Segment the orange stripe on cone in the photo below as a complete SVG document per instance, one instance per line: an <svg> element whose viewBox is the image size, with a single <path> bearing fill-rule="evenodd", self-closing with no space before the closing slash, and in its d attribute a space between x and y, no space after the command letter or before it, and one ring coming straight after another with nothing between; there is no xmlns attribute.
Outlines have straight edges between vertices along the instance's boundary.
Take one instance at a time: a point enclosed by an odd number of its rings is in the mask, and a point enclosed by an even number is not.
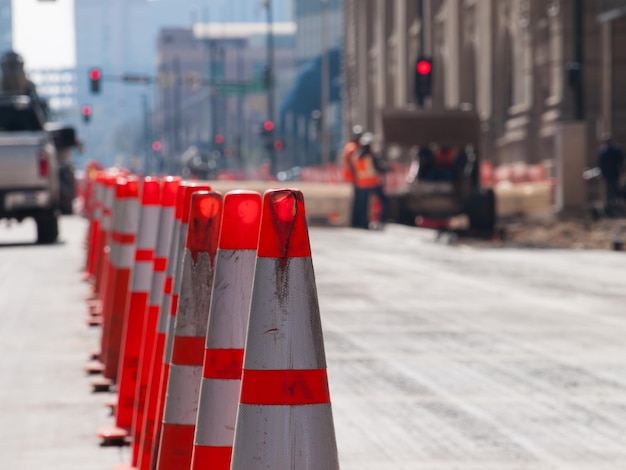
<svg viewBox="0 0 626 470"><path fill-rule="evenodd" d="M157 463L157 470L166 470L176 468L189 468L191 463L198 402L198 393L202 374L203 346L206 335L213 278L213 269L218 243L222 212L222 197L220 193L203 191L197 192L189 191L189 215L183 214L183 223L187 222L189 227L186 239L180 285L181 300L175 317L170 368Z"/></svg>
<svg viewBox="0 0 626 470"><path fill-rule="evenodd" d="M259 193L247 191L232 191L225 195L219 246L215 264L215 271L203 365L203 371L196 424L196 431L191 469L196 470L208 468L216 470L230 470L234 431L243 363L244 349L253 279L261 211L261 197Z"/></svg>
<svg viewBox="0 0 626 470"><path fill-rule="evenodd" d="M339 468L335 435L326 372L326 364L318 302L302 193L291 189L278 189L265 192L244 360L240 400L236 424L231 470L253 470L287 468L302 470L335 470Z"/></svg>

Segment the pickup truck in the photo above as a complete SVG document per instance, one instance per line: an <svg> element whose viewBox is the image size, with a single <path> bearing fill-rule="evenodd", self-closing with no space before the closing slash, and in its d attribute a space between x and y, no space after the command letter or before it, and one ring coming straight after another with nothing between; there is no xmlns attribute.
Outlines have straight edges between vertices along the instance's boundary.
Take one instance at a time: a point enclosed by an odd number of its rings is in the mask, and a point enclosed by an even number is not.
<svg viewBox="0 0 626 470"><path fill-rule="evenodd" d="M16 220L20 222L32 216L37 226L37 243L44 244L54 243L58 237L58 224L60 193L59 173L54 133L44 130L46 119L41 109L31 96L14 94L0 94L0 219Z"/></svg>

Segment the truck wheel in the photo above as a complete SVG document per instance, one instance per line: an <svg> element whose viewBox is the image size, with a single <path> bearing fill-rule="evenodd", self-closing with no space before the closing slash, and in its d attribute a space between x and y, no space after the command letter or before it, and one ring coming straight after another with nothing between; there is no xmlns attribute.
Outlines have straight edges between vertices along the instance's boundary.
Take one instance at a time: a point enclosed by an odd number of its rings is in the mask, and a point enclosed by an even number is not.
<svg viewBox="0 0 626 470"><path fill-rule="evenodd" d="M466 211L469 218L470 226L471 230L487 235L492 235L495 229L496 218L495 195L493 189L483 189L471 193L466 202Z"/></svg>
<svg viewBox="0 0 626 470"><path fill-rule="evenodd" d="M54 210L48 210L50 211L43 212L36 217L37 231L37 244L50 244L55 242L58 237L58 216Z"/></svg>

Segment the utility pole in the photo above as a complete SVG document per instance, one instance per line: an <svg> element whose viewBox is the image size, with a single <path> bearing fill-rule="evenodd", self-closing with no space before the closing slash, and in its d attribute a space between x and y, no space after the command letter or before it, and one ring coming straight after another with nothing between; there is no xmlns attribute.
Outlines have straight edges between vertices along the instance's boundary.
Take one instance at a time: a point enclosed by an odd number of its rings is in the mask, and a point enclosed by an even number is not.
<svg viewBox="0 0 626 470"><path fill-rule="evenodd" d="M321 0L321 120L320 124L321 128L321 161L322 165L329 163L329 139L328 130L329 82L329 67L328 34L328 0Z"/></svg>
<svg viewBox="0 0 626 470"><path fill-rule="evenodd" d="M148 99L148 95L144 93L142 96L143 120L144 127L143 138L143 158L142 167L144 174L149 174L151 169L152 163L150 159L151 151L150 127L149 124Z"/></svg>
<svg viewBox="0 0 626 470"><path fill-rule="evenodd" d="M275 112L274 107L274 47L273 28L272 5L271 0L265 0L265 5L267 9L267 63L265 79L267 90L267 102L268 120L274 123ZM268 154L270 162L270 173L273 177L277 171L276 152L272 145L268 150Z"/></svg>
<svg viewBox="0 0 626 470"><path fill-rule="evenodd" d="M172 160L171 161L173 174L177 174L179 164L178 160L181 146L180 143L181 111L180 113L181 98L180 96L181 92L180 87L181 83L180 70L180 59L176 56L173 60L174 84L173 92L174 120L173 130L174 132L174 148L171 156Z"/></svg>
<svg viewBox="0 0 626 470"><path fill-rule="evenodd" d="M583 24L584 18L584 4L583 0L574 0L573 5L573 21L574 51L574 61L570 67L570 84L574 87L575 117L576 120L583 120L585 117L584 98L583 75L583 40L584 28Z"/></svg>

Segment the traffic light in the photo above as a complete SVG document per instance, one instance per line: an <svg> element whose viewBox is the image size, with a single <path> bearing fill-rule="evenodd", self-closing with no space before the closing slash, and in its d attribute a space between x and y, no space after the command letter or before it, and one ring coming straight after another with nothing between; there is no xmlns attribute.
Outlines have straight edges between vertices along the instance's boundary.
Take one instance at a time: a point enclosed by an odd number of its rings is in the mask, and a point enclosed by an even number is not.
<svg viewBox="0 0 626 470"><path fill-rule="evenodd" d="M274 149L278 152L279 152L283 151L285 146L283 141L279 139L278 139L273 142Z"/></svg>
<svg viewBox="0 0 626 470"><path fill-rule="evenodd" d="M214 137L214 143L216 146L220 146L224 144L224 135L222 134L216 134Z"/></svg>
<svg viewBox="0 0 626 470"><path fill-rule="evenodd" d="M262 126L261 135L264 147L266 150L270 151L274 150L274 129L275 127L273 121L269 120L265 120Z"/></svg>
<svg viewBox="0 0 626 470"><path fill-rule="evenodd" d="M416 61L415 68L415 75L414 92L416 101L421 105L425 99L431 95L432 79L432 62L431 58L421 57Z"/></svg>
<svg viewBox="0 0 626 470"><path fill-rule="evenodd" d="M81 109L81 113L83 120L85 124L89 123L91 118L92 112L92 107L89 105L83 105Z"/></svg>
<svg viewBox="0 0 626 470"><path fill-rule="evenodd" d="M101 70L98 68L91 68L89 71L90 90L92 94L96 94L100 93L101 82L102 74Z"/></svg>
<svg viewBox="0 0 626 470"><path fill-rule="evenodd" d="M154 152L158 152L162 150L162 143L158 140L156 140L152 142L152 146L151 147Z"/></svg>

